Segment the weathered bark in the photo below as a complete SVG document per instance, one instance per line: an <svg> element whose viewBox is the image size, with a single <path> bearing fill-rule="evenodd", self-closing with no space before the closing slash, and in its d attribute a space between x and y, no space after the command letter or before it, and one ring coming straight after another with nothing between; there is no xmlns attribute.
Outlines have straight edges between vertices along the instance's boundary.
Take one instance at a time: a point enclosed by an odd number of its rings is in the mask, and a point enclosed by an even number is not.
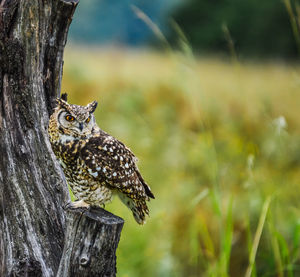
<svg viewBox="0 0 300 277"><path fill-rule="evenodd" d="M48 118L52 108L54 98L59 96L63 62L63 53L68 31L78 0L0 0L0 276L55 276L62 258L64 243L65 221L65 213L61 207L69 200L68 190L61 170L57 163L50 146L47 132ZM71 213L68 217L73 222L78 222L76 238L82 230L84 226L90 225L82 218L78 221L78 215ZM119 232L115 237L118 241L121 226L117 228ZM97 236L96 230L92 235Z"/></svg>
<svg viewBox="0 0 300 277"><path fill-rule="evenodd" d="M91 277L103 276L107 277L116 276L116 258L115 254L119 240L124 221L120 218L100 208L94 208L89 211L82 213L78 213L75 217L73 213L67 213L67 229L65 239L65 243L63 255L57 276L58 277Z"/></svg>

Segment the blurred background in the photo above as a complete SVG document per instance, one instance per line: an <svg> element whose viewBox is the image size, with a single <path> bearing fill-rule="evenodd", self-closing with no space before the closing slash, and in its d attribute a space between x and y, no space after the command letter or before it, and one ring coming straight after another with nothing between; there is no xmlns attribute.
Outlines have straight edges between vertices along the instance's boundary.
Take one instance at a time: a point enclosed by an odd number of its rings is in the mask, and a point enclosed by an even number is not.
<svg viewBox="0 0 300 277"><path fill-rule="evenodd" d="M139 168L157 198L150 202L150 215L145 226L137 226L130 211L116 198L106 209L124 218L125 222L117 254L118 277L157 276L300 276L300 70L299 61L300 39L300 3L295 0L184 0L85 0L80 2L72 22L66 47L62 91L69 92L69 102L84 105L94 100L100 102L95 116L100 127L125 143L139 158Z"/></svg>

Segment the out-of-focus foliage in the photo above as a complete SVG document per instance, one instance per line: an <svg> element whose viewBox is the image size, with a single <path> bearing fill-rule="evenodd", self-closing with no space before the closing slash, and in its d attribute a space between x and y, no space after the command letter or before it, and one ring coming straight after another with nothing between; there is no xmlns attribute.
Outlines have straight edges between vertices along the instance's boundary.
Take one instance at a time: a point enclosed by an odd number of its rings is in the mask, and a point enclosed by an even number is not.
<svg viewBox="0 0 300 277"><path fill-rule="evenodd" d="M76 11L76 15L70 28L70 37L73 41L83 43L101 43L125 45L142 45L149 41L154 35L144 22L138 19L132 8L132 5L136 5L146 13L162 30L166 29L167 14L179 0L148 0L144 1L136 0L85 0L80 2Z"/></svg>
<svg viewBox="0 0 300 277"><path fill-rule="evenodd" d="M224 29L228 29L237 51L240 55L245 56L282 57L289 58L294 57L297 53L297 47L291 26L290 20L299 20L298 16L290 18L284 2L290 2L290 0L285 1L279 0L213 0L190 0L182 2L173 15L174 19L181 27L187 36L193 48L205 53L219 52L223 53L228 52L228 35ZM291 0L292 8L292 12L295 14L299 13L299 6L297 0ZM175 32L172 37L175 43L177 35ZM295 28L299 28L300 24Z"/></svg>
<svg viewBox="0 0 300 277"><path fill-rule="evenodd" d="M297 54L297 41L300 50L300 37L295 39L294 35L299 31L300 21L300 5L299 0L191 0L182 1L178 0L119 0L115 1L107 0L87 0L80 2L70 29L70 39L75 42L96 44L100 43L137 46L146 45L152 42L152 46L157 45L155 36L146 23L139 19L132 7L135 6L143 12L165 33L169 33L169 38L173 45L177 45L178 32L172 26L173 19L183 30L194 49L203 54L210 53L228 53L228 48L234 47L236 52L243 57L267 57L294 58Z"/></svg>
<svg viewBox="0 0 300 277"><path fill-rule="evenodd" d="M150 217L146 225L141 227L136 224L129 210L117 198L105 208L126 219L118 250L118 276L124 277L183 276L244 276L247 269L252 269L252 276L299 276L300 262L299 250L300 246L300 119L299 114L300 92L300 67L281 64L233 64L215 59L203 60L190 59L178 54L163 55L152 53L112 51L100 51L93 49L66 50L63 90L69 92L69 101L82 105L94 100L100 101L95 115L99 126L124 142L140 159L139 166L144 177L150 185L156 197L150 204ZM254 261L253 268L249 267L249 259Z"/></svg>

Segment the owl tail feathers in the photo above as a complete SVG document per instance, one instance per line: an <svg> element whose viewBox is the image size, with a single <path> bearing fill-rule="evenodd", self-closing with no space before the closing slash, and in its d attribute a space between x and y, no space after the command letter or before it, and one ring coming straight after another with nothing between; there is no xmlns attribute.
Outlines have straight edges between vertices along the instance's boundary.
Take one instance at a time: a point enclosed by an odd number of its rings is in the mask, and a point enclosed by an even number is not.
<svg viewBox="0 0 300 277"><path fill-rule="evenodd" d="M138 224L143 225L146 223L146 218L145 220L146 215L149 215L149 211L145 201L144 200L142 201L138 201L140 202L136 203L135 207L130 207L131 210L135 219Z"/></svg>
<svg viewBox="0 0 300 277"><path fill-rule="evenodd" d="M119 197L124 204L131 210L135 219L138 224L143 225L146 223L146 215L149 215L149 211L145 200L143 199L135 200L130 198L125 195L120 193L119 196Z"/></svg>

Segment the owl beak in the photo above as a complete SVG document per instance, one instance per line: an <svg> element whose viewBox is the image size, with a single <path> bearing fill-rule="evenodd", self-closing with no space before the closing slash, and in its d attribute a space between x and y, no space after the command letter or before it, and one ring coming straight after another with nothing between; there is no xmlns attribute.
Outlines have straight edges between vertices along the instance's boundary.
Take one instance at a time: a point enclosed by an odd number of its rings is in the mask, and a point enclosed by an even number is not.
<svg viewBox="0 0 300 277"><path fill-rule="evenodd" d="M83 127L83 123L79 123L79 130L82 132L84 125Z"/></svg>

